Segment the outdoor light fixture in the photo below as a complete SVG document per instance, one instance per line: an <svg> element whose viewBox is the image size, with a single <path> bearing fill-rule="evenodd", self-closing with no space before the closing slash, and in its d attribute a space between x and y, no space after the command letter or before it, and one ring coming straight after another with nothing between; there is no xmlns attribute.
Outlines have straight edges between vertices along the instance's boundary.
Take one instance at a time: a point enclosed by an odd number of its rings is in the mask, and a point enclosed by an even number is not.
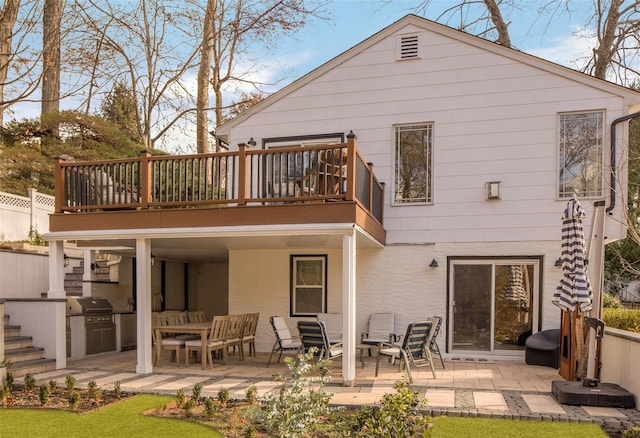
<svg viewBox="0 0 640 438"><path fill-rule="evenodd" d="M439 266L437 260L434 258L429 265L429 267L433 268L437 268Z"/></svg>
<svg viewBox="0 0 640 438"><path fill-rule="evenodd" d="M64 261L64 267L68 267L70 262L69 261L69 257L65 254L63 255Z"/></svg>
<svg viewBox="0 0 640 438"><path fill-rule="evenodd" d="M487 200L494 199L501 199L500 191L501 181L491 181L486 183L486 196Z"/></svg>
<svg viewBox="0 0 640 438"><path fill-rule="evenodd" d="M253 138L252 136L249 141L246 143L251 147L255 147L257 143L256 142Z"/></svg>
<svg viewBox="0 0 640 438"><path fill-rule="evenodd" d="M559 267L563 266L562 265L562 260L563 259L559 258L555 261L554 266Z"/></svg>

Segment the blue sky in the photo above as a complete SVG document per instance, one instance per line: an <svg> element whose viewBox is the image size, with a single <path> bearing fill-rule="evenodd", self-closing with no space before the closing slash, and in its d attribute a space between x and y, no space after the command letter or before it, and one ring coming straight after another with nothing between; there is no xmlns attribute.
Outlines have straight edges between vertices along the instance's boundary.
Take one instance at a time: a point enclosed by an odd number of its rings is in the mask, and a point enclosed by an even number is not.
<svg viewBox="0 0 640 438"><path fill-rule="evenodd" d="M415 12L415 7L421 0L333 0L327 7L333 17L330 21L314 20L293 36L281 40L272 54L257 54L268 69L260 76L269 83L281 78L276 86L269 87L269 91L274 91L305 74L374 34L407 14ZM550 13L539 15L539 9L549 1L538 1L515 0L516 6L506 18L510 23L509 28L513 47L560 64L578 69L582 64L580 59L590 52L589 39L578 37L585 32L581 30L587 21L585 12L593 7L589 0L572 0L571 6L577 9L570 14L558 12L552 18ZM459 2L449 0L432 0L425 17L434 20L445 10Z"/></svg>

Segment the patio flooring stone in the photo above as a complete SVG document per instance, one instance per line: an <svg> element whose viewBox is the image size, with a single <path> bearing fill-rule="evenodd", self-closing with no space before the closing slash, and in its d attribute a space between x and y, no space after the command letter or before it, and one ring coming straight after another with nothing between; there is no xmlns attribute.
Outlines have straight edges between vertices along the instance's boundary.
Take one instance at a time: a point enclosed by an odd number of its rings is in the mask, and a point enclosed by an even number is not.
<svg viewBox="0 0 640 438"><path fill-rule="evenodd" d="M419 408L429 415L492 417L514 419L595 423L614 434L636 425L640 426L640 411L633 409L562 405L551 394L551 382L560 378L557 370L546 367L525 365L522 359L480 361L463 359L446 361L444 370L436 360L436 380L428 367L412 368L413 382L411 388L428 401ZM163 366L155 367L154 373L146 375L135 374L137 353L133 350L120 353L107 353L68 362L68 368L34 375L38 385L55 379L61 387L67 375L73 375L81 386L94 379L99 387L110 389L115 382L120 382L121 390L172 395L181 387L187 393L198 383L203 386L202 396L216 396L220 388L227 388L231 398L244 398L249 385L256 385L259 397L263 397L277 390L280 383L273 380L273 374L289 375L285 362L271 364L267 369L268 353L258 353L256 357L246 356L244 361L240 361L238 355L229 357L226 364L214 361L213 367L204 370L198 365L187 367L170 364L168 354L163 361ZM375 357L364 356L365 368L357 367L355 387L342 387L341 359L335 360L331 367L332 381L324 387L332 395L331 404L356 407L378 403L385 394L394 392L394 383L405 378L394 365L381 361L379 377L375 377Z"/></svg>

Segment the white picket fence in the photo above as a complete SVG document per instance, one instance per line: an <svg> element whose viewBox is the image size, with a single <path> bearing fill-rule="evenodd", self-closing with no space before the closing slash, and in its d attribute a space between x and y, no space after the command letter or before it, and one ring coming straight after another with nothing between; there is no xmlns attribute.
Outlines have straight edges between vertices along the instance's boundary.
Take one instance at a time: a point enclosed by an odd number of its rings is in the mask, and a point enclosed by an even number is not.
<svg viewBox="0 0 640 438"><path fill-rule="evenodd" d="M34 230L41 235L49 231L49 214L54 213L55 201L55 197L40 193L35 189L28 189L28 197L0 192L0 241L19 241L28 240L30 236L30 231Z"/></svg>

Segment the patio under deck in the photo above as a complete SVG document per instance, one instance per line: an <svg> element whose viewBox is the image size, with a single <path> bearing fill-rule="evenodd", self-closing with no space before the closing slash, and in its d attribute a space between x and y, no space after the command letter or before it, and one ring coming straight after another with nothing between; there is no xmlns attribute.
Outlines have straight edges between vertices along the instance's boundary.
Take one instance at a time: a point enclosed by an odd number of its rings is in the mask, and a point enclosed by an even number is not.
<svg viewBox="0 0 640 438"><path fill-rule="evenodd" d="M551 393L551 381L563 380L556 369L538 366L526 365L522 359L480 361L461 358L445 360L445 370L436 359L436 379L432 378L429 367L411 368L414 379L413 389L419 393L421 399L426 398L428 402L421 408L429 415L437 415L596 423L611 433L640 424L640 412L635 409L626 409L564 405L557 402ZM245 356L245 360L241 362L237 356L230 356L226 364L215 362L212 369L201 370L199 366L177 367L169 362L169 352L164 356L162 366L156 367L152 374L142 375L135 373L135 351L108 353L69 362L67 368L35 376L39 384L54 379L63 380L69 373L76 378L79 387L86 387L89 381L94 381L103 389L110 389L116 381L120 381L122 390L127 391L174 395L179 388L189 394L195 384L202 384L204 396L216 396L221 387L228 389L232 398L244 398L246 389L251 385L256 385L260 397L276 389L277 383L272 380L273 374L281 373L287 377L288 371L283 361L267 367L268 353L258 353L256 357ZM375 357L364 357L364 368L358 367L355 387L344 387L339 384L341 377L341 359L334 360L331 367L332 382L325 387L327 391L333 393L332 404L356 407L379 402L383 395L394 391L393 383L404 378L395 365L382 361L379 377L375 377Z"/></svg>

